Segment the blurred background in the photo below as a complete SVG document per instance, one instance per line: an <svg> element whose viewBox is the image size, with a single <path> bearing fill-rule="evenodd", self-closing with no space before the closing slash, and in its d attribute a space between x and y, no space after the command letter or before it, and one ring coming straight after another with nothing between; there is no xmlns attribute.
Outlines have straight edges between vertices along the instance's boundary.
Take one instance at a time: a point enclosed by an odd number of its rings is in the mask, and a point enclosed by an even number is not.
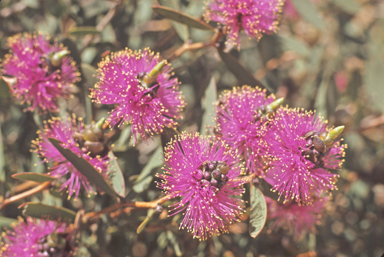
<svg viewBox="0 0 384 257"><path fill-rule="evenodd" d="M82 232L79 243L85 245L78 250L78 256L226 256L264 256L375 257L384 254L384 19L384 0L293 0L286 2L278 34L265 36L258 42L241 34L241 48L226 49L255 78L261 81L278 97L283 97L289 106L315 110L328 119L330 126L345 125L344 143L348 145L345 162L337 184L339 189L333 192L333 199L325 211L317 233L307 235L295 240L288 231L269 232L270 221L257 238L250 238L248 231L248 213L244 215L243 221L231 227L229 234L213 237L203 243L193 238L191 233L178 230L179 215L168 219L166 211L154 218L141 234L135 231L148 213L142 210L134 210L102 218ZM83 0L1 0L0 5L0 59L9 51L6 42L8 37L22 32L44 31L66 46L82 72L82 81L77 84L77 91L69 103L62 103L63 115L66 109L89 122L107 116L110 106L93 105L88 97L90 89L98 80L93 76L98 62L108 53L126 48L141 49L148 47L168 59L187 39L193 42L207 42L213 36L213 32L194 29L162 18L150 9L151 5L162 4L198 18L202 16L204 4L202 0L130 0L123 1ZM239 64L232 62L225 64L214 47L188 52L171 63L180 82L187 104L180 130L207 132L204 125L211 125L212 103L223 90L249 83L248 79L227 71ZM9 176L21 172L47 172L45 164L33 165L42 161L30 151L31 141L37 137L36 132L42 124L39 113L23 112L24 107L14 102L6 83L0 79L0 120L1 124L0 159L0 192L2 197L14 186L20 183ZM114 150L124 174L129 199L149 201L158 198L161 194L154 184L154 174L161 171L161 138L134 146L129 143L129 130L124 128L116 136ZM107 195L84 196L77 201L69 200L64 196L43 192L28 200L75 209L96 210L110 205L111 200ZM22 214L14 203L0 213L0 226L8 225L1 217L16 218Z"/></svg>

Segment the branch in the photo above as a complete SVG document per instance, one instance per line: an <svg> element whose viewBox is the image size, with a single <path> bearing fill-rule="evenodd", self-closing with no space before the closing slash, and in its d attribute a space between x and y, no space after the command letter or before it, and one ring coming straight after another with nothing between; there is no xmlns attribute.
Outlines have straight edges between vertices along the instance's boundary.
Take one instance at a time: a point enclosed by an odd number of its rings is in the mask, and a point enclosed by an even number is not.
<svg viewBox="0 0 384 257"><path fill-rule="evenodd" d="M0 207L0 211L6 206L9 204L16 202L25 198L33 195L44 190L49 188L51 185L52 181L47 181L43 183L42 183L34 188L32 189L6 199L3 201Z"/></svg>
<svg viewBox="0 0 384 257"><path fill-rule="evenodd" d="M180 57L184 52L189 51L196 50L211 46L215 46L217 42L221 37L223 35L221 30L219 29L217 29L215 33L210 42L208 42L202 43L204 42L193 43L191 44L190 42L186 41L180 48L176 50L172 56L167 60L169 63Z"/></svg>
<svg viewBox="0 0 384 257"><path fill-rule="evenodd" d="M98 219L102 214L111 213L116 211L121 208L129 207L131 210L131 208L152 209L156 209L157 205L161 205L172 198L173 198L173 195L169 195L150 202L130 202L118 203L111 206L100 211L96 212L91 212L84 215L82 221L84 222L82 223L86 223L90 220Z"/></svg>

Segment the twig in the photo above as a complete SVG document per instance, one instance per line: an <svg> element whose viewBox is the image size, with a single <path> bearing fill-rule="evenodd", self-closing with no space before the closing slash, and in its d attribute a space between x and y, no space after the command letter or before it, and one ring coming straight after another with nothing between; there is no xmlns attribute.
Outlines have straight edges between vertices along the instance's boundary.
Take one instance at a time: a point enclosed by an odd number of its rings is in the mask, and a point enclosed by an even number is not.
<svg viewBox="0 0 384 257"><path fill-rule="evenodd" d="M362 132L366 130L374 128L384 124L384 115L382 115L376 118L371 119L366 122L365 122L358 128L356 130L361 133Z"/></svg>
<svg viewBox="0 0 384 257"><path fill-rule="evenodd" d="M115 4L108 12L100 21L96 26L96 29L101 32L107 25L112 19L116 13L117 8L119 5L120 4ZM94 36L92 35L86 35L83 40L83 48L81 51L81 52L91 43L94 38Z"/></svg>
<svg viewBox="0 0 384 257"><path fill-rule="evenodd" d="M97 219L100 215L113 212L121 208L127 207L134 208L151 209L155 209L157 206L162 204L172 198L173 198L173 195L169 195L153 201L149 202L130 202L118 203L111 206L100 211L96 212L92 212L88 213L83 216L83 223L87 223L89 219Z"/></svg>
<svg viewBox="0 0 384 257"><path fill-rule="evenodd" d="M193 43L191 44L190 42L186 41L180 48L176 50L172 56L166 61L171 62L180 57L184 52L189 51L196 50L207 47L212 46L214 46L221 37L223 35L221 30L219 29L217 29L215 33L210 42L208 42L202 43L204 42Z"/></svg>
<svg viewBox="0 0 384 257"><path fill-rule="evenodd" d="M39 185L40 183L32 181L27 181L23 183L16 186L12 189L12 192L16 194L17 193L24 191L32 187Z"/></svg>
<svg viewBox="0 0 384 257"><path fill-rule="evenodd" d="M44 190L49 188L50 187L52 182L51 181L47 181L43 183L42 183L34 188L22 193L11 197L4 200L1 205L0 208L1 211L6 205L16 202L25 198L33 195Z"/></svg>

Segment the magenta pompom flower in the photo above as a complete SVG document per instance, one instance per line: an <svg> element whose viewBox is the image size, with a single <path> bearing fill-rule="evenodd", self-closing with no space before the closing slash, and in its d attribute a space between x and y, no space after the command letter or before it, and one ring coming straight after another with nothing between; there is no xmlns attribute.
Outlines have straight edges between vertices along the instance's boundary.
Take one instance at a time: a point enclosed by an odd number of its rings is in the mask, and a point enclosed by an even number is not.
<svg viewBox="0 0 384 257"><path fill-rule="evenodd" d="M48 256L63 257L68 257L73 256L73 246L70 239L70 228L65 223L39 219L27 218L27 222L24 222L21 218L19 221L12 229L3 234L3 242L0 248L0 253L2 257L44 257Z"/></svg>
<svg viewBox="0 0 384 257"><path fill-rule="evenodd" d="M2 73L16 78L15 83L11 83L12 90L17 100L30 105L26 110L31 111L35 109L46 111L57 112L58 108L57 100L60 97L67 99L71 97L71 88L75 82L79 81L80 74L76 69L75 64L69 56L65 56L69 53L64 46L58 44L55 40L52 46L49 42L50 36L41 33L33 34L25 33L23 36L19 34L12 37L8 38L8 44L11 49L9 54L6 55L2 65Z"/></svg>
<svg viewBox="0 0 384 257"><path fill-rule="evenodd" d="M340 146L340 142L334 142L334 140L343 128L339 127L333 130L329 130L325 121L314 113L296 109L280 108L276 113L275 117L264 138L266 150L264 156L271 159L268 164L265 180L272 185L274 191L278 191L280 196L284 194L286 202L294 198L298 204L311 204L314 198L320 198L321 193L336 189L337 174L330 173L327 169L336 171L340 169L343 162L342 157L344 157L344 146Z"/></svg>
<svg viewBox="0 0 384 257"><path fill-rule="evenodd" d="M39 132L39 138L35 141L32 142L32 146L39 155L41 157L47 162L56 163L50 170L49 175L59 178L63 178L64 182L61 188L62 190L67 189L68 197L70 197L74 194L76 199L77 198L82 187L86 190L87 194L94 193L94 186L91 185L87 178L78 171L49 141L48 138L53 138L63 142L62 146L69 149L75 153L89 161L104 177L106 179L108 179L107 171L108 165L108 156L100 157L99 155L93 156L88 148L84 146L84 142L80 142L74 135L84 132L84 126L81 120L77 123L75 117L72 118L68 117L62 121L58 118L54 118L45 123L44 130Z"/></svg>
<svg viewBox="0 0 384 257"><path fill-rule="evenodd" d="M204 16L207 21L214 21L223 24L225 32L228 34L227 42L230 44L239 44L239 33L242 28L245 32L249 37L252 37L258 40L262 37L262 34L271 34L277 31L278 26L284 1L282 0L209 0Z"/></svg>
<svg viewBox="0 0 384 257"><path fill-rule="evenodd" d="M248 169L252 172L261 175L259 170L260 164L259 153L261 140L265 132L264 126L268 118L262 114L266 112L266 107L274 101L275 97L274 95L266 96L266 90L262 90L259 88L252 88L248 86L244 86L240 88L235 88L231 91L225 91L216 105L216 110L217 114L216 123L214 130L215 135L233 148L238 150L240 155L244 158Z"/></svg>
<svg viewBox="0 0 384 257"><path fill-rule="evenodd" d="M131 129L135 144L140 136L145 139L162 132L164 127L177 127L176 120L182 117L181 111L185 104L180 91L178 91L178 83L177 78L170 78L172 69L166 62L161 60L159 55L154 53L147 49L142 52L135 52L127 49L112 54L100 63L99 62L98 74L100 81L91 92L91 96L95 102L103 104L112 104L116 106L111 112L107 120L112 126L126 122L131 124Z"/></svg>
<svg viewBox="0 0 384 257"><path fill-rule="evenodd" d="M321 222L322 215L328 201L328 196L322 199L314 202L313 205L300 206L295 202L293 201L283 204L266 197L266 199L268 206L268 218L275 220L269 230L277 231L281 228L288 231L293 233L296 238L298 238L304 233L311 233L316 232L316 225L319 225Z"/></svg>
<svg viewBox="0 0 384 257"><path fill-rule="evenodd" d="M157 174L163 180L157 185L170 197L181 197L181 201L172 205L171 216L184 211L184 217L179 228L186 229L194 234L193 235L201 240L206 240L210 235L228 232L228 226L234 221L238 221L244 210L242 208L242 200L232 197L241 195L244 191L242 185L246 182L237 176L242 173L237 154L222 141L209 137L201 137L197 133L192 135L187 133L183 133L169 143L165 150L164 157L165 161L164 174Z"/></svg>

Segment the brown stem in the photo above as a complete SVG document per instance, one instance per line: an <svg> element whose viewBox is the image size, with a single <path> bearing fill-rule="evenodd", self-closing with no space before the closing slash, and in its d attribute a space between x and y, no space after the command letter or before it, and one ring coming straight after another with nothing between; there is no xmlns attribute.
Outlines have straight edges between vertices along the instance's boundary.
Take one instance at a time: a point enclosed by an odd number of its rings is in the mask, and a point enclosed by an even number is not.
<svg viewBox="0 0 384 257"><path fill-rule="evenodd" d="M51 181L47 181L43 183L42 183L34 188L17 195L11 197L4 200L1 205L0 207L0 211L6 206L9 204L16 202L25 198L33 195L44 190L49 188L51 185Z"/></svg>
<svg viewBox="0 0 384 257"><path fill-rule="evenodd" d="M93 219L93 220L99 218L100 215L113 212L121 208L127 207L134 208L151 209L155 209L157 206L162 204L172 198L173 198L173 195L169 195L153 201L149 202L130 202L118 203L97 212L91 212L84 215L82 220L83 220L84 224L88 222L88 220Z"/></svg>
<svg viewBox="0 0 384 257"><path fill-rule="evenodd" d="M214 46L221 37L222 36L222 32L220 30L216 30L216 31L210 42L208 42L202 43L204 42L192 43L192 44L187 41L181 47L175 51L173 55L167 60L169 63L180 57L184 52L189 51L196 50L207 47L212 46Z"/></svg>
<svg viewBox="0 0 384 257"><path fill-rule="evenodd" d="M13 187L12 191L15 195L16 194L20 192L24 191L28 189L36 186L40 184L40 183L32 181L27 181L25 182L14 187Z"/></svg>
<svg viewBox="0 0 384 257"><path fill-rule="evenodd" d="M379 126L384 124L384 115L382 115L376 118L371 119L363 123L362 124L359 128L355 129L360 133L365 131Z"/></svg>
<svg viewBox="0 0 384 257"><path fill-rule="evenodd" d="M185 42L180 48L176 50L174 54L166 61L171 62L180 57L184 52L188 51L197 50L202 48L207 47L212 45L211 42L203 43L201 42L190 44L187 42Z"/></svg>

